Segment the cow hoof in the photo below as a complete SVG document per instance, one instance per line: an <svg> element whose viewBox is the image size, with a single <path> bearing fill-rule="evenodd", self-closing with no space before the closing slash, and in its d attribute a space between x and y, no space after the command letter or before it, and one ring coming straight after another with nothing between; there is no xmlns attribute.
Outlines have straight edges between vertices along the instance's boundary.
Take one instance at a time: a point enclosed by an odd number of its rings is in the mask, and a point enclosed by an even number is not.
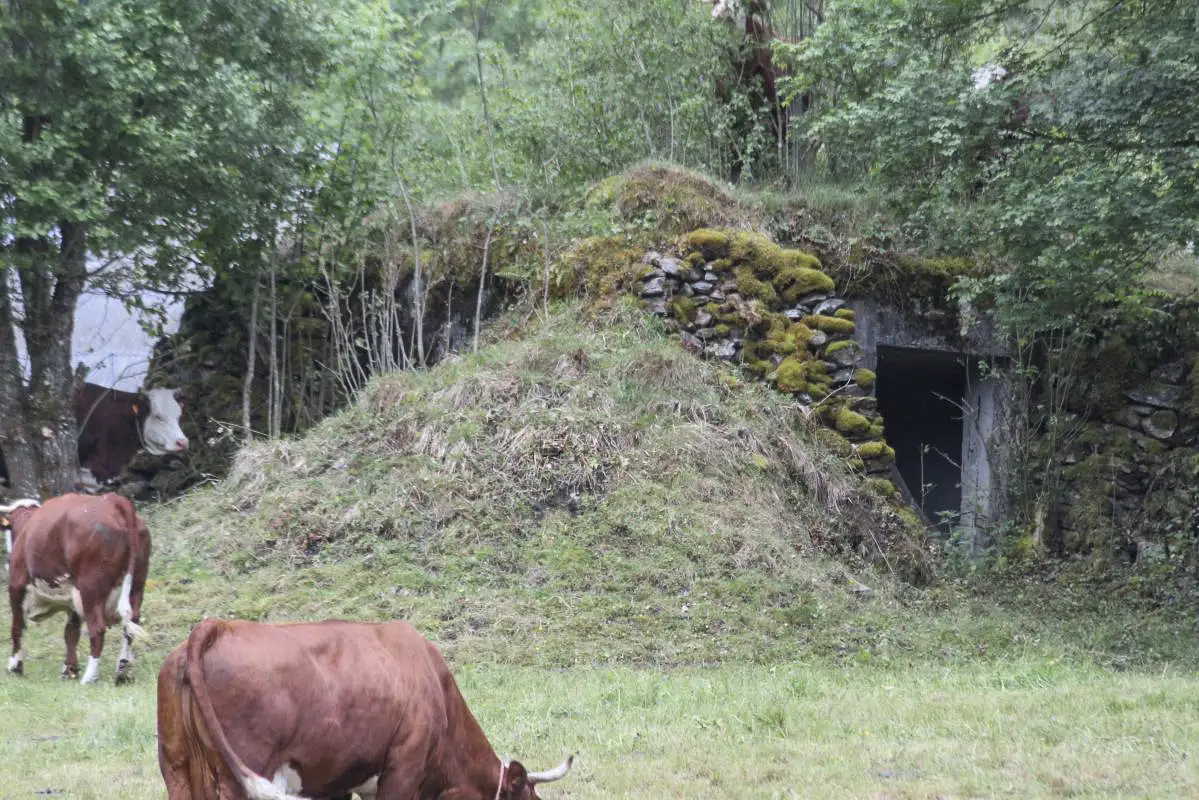
<svg viewBox="0 0 1199 800"><path fill-rule="evenodd" d="M60 676L60 680L75 680L78 676L78 672L76 668L64 666Z"/></svg>
<svg viewBox="0 0 1199 800"><path fill-rule="evenodd" d="M8 672L13 675L20 677L24 677L23 666L23 662L18 662L14 665L10 665L8 668Z"/></svg>
<svg viewBox="0 0 1199 800"><path fill-rule="evenodd" d="M115 681L116 685L121 685L131 680L130 672L132 666L132 662L128 660L121 660L118 664L115 676Z"/></svg>

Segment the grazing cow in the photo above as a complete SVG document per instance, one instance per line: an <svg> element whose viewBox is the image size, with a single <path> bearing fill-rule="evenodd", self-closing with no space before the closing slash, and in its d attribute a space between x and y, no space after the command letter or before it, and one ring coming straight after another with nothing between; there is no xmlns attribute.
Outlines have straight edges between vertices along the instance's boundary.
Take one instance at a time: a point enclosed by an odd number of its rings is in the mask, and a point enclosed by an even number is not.
<svg viewBox="0 0 1199 800"><path fill-rule="evenodd" d="M91 653L81 684L97 681L106 628L120 621L123 645L116 672L116 683L124 682L133 663L132 640L146 635L139 623L144 587L148 571L151 546L149 530L129 499L112 493L99 496L68 494L52 498L43 505L34 500L20 500L9 506L0 506L9 552L9 597L11 609L13 653L8 662L8 672L23 675L22 637L26 619L37 622L63 611L68 615L64 634L66 649L62 678L71 680L78 675L77 647L82 624L86 623Z"/></svg>
<svg viewBox="0 0 1199 800"><path fill-rule="evenodd" d="M539 800L534 785L562 778L570 768L573 756L551 771L530 774L520 762L499 759L465 702L447 665L437 649L409 624L333 621L273 624L207 619L195 627L187 639L168 655L158 675L158 759L170 800L212 800L232 798L255 800L299 800L301 796L326 800L348 800L352 791L368 799Z"/></svg>
<svg viewBox="0 0 1199 800"><path fill-rule="evenodd" d="M178 390L163 388L150 389L143 393L128 392L84 382L74 393L74 410L79 431L78 454L84 486L95 488L115 478L141 448L155 456L188 450L189 441L179 425L184 401L178 397ZM0 457L0 477L7 478L7 471Z"/></svg>

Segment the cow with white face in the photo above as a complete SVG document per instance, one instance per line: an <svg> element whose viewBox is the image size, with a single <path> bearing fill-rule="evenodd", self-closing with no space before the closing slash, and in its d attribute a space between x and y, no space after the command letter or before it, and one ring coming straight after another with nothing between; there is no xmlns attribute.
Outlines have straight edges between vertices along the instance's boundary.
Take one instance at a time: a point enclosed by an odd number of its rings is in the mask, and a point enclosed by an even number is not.
<svg viewBox="0 0 1199 800"><path fill-rule="evenodd" d="M128 392L85 382L75 390L73 402L79 432L78 455L83 486L93 490L115 479L141 449L153 456L185 453L191 444L180 426L184 403L177 389L161 388L150 389L142 393ZM9 477L0 453L0 484Z"/></svg>
<svg viewBox="0 0 1199 800"><path fill-rule="evenodd" d="M186 452L190 442L180 426L184 403L175 389L155 388L141 393L132 393L85 383L75 395L75 409L79 427L79 462L86 483L89 476L96 486L115 479L139 450L158 456Z"/></svg>

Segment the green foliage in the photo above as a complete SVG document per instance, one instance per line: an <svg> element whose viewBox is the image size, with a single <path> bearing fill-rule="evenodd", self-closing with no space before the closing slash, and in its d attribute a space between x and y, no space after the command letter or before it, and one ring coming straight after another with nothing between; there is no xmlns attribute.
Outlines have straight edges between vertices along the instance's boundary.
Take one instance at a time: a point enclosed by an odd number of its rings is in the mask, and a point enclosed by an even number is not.
<svg viewBox="0 0 1199 800"><path fill-rule="evenodd" d="M992 298L1003 325L1026 334L1093 317L1104 304L1121 299L1158 255L1192 239L1199 212L1199 174L1194 169L1199 123L1192 76L1199 67L1199 53L1194 46L1194 9L1185 3L1099 5L1089 0L1069 0L1048 10L1028 3L852 0L831 6L825 22L807 41L782 47L795 66L790 91L815 88L829 98L800 124L822 144L822 158L844 169L867 173L891 191L933 247L972 253L1004 263L1003 271L958 281L967 298ZM984 74L994 64L1004 73Z"/></svg>

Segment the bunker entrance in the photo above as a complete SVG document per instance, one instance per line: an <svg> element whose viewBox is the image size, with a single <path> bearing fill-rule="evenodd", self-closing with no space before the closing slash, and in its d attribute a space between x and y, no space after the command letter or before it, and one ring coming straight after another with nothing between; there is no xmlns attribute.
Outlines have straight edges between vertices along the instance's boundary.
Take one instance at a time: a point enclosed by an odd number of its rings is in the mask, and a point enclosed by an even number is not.
<svg viewBox="0 0 1199 800"><path fill-rule="evenodd" d="M886 440L896 451L896 467L912 495L928 520L944 533L948 532L962 508L963 402L967 389L967 370L964 356L956 353L885 346L877 347L876 397L885 422Z"/></svg>

